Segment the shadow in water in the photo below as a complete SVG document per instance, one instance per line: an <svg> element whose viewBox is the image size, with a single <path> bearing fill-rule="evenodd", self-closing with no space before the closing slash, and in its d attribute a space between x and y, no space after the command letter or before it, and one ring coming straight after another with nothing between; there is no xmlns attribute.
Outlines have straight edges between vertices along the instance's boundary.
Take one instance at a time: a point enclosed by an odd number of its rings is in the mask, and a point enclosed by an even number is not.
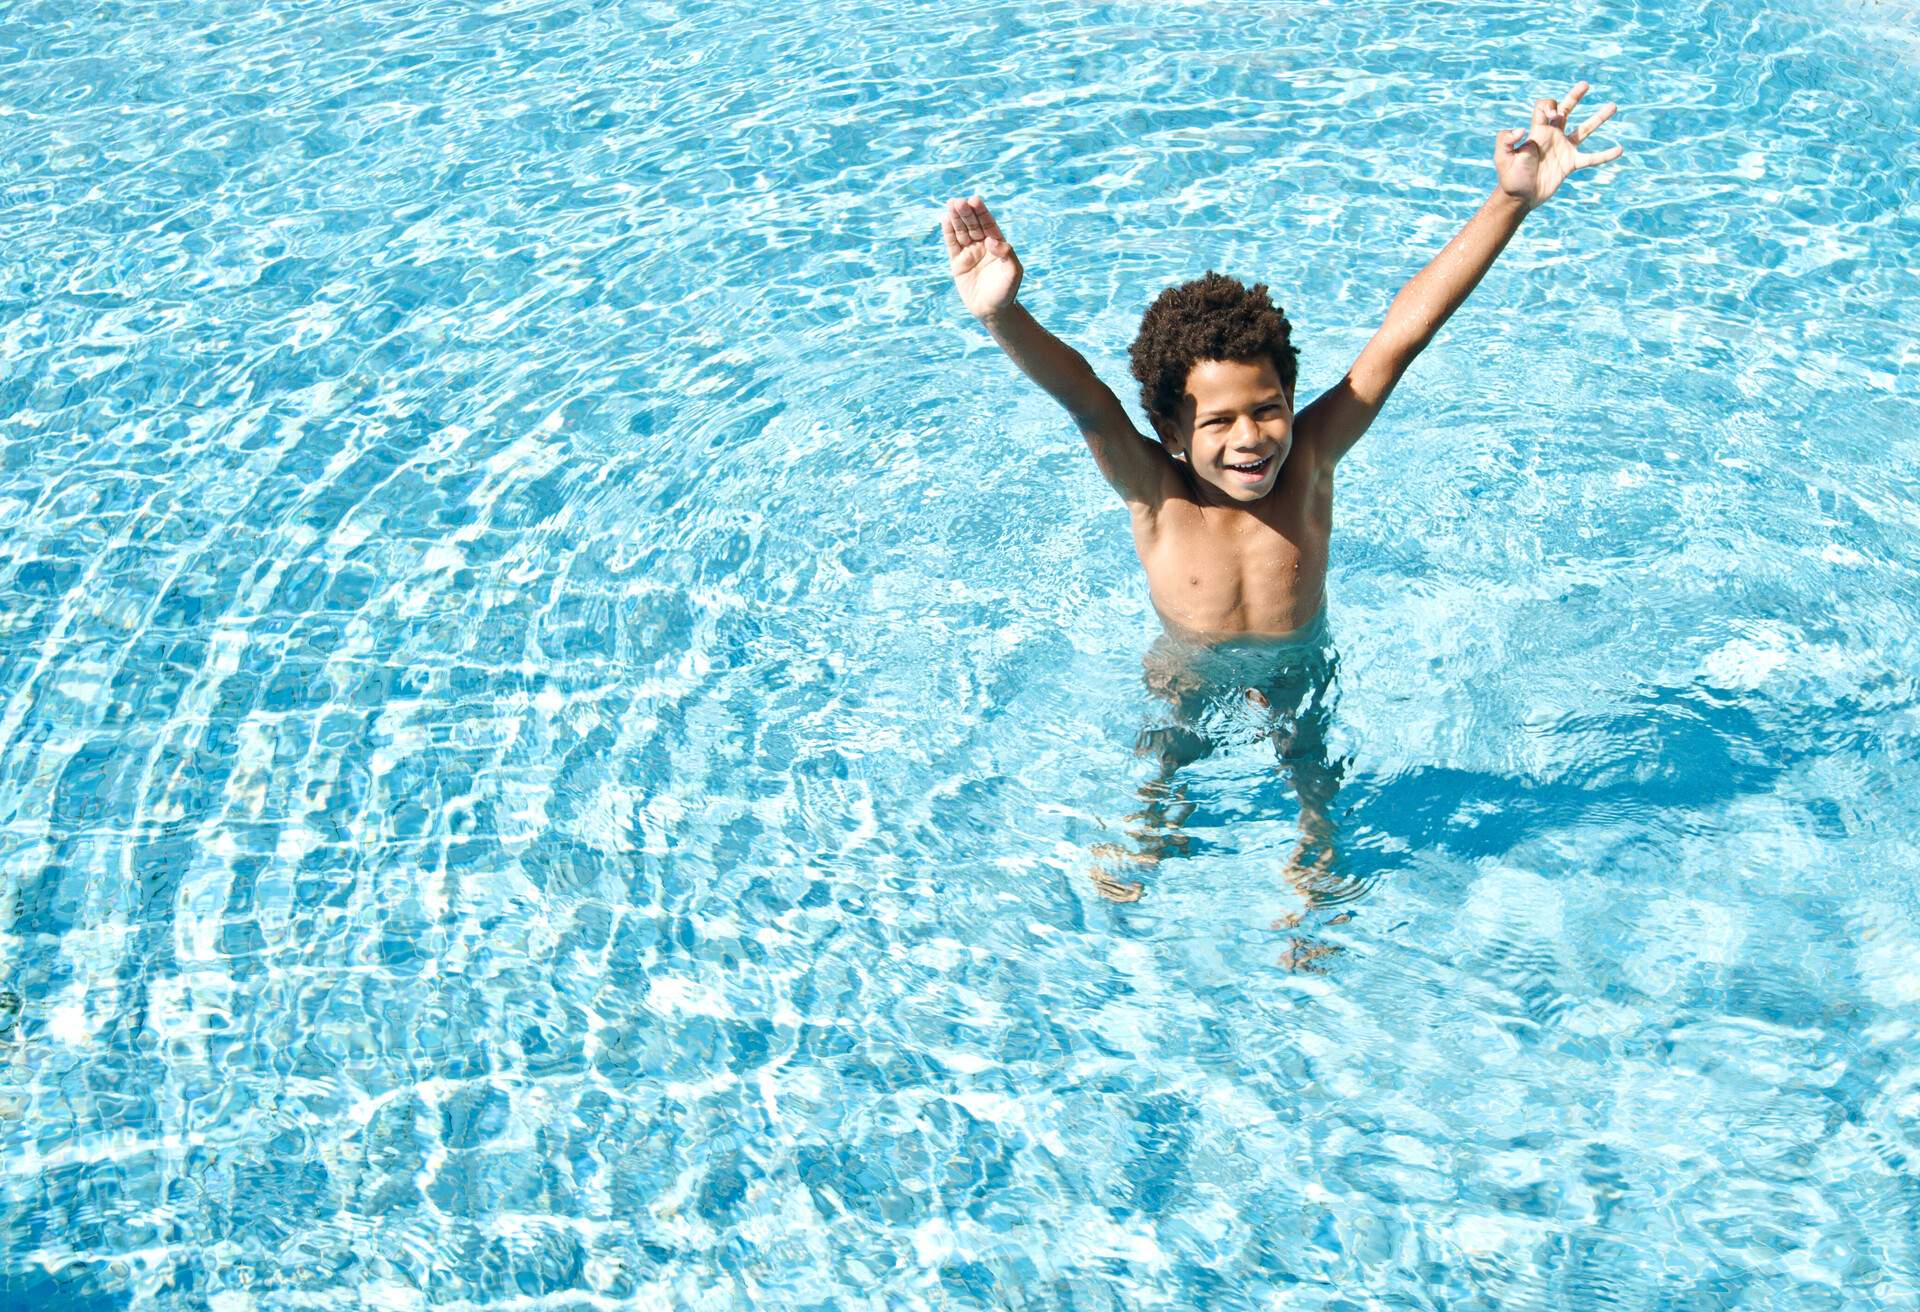
<svg viewBox="0 0 1920 1312"><path fill-rule="evenodd" d="M1573 739L1588 750L1570 753L1564 743L1549 744L1546 755L1571 761L1552 774L1505 774L1441 765L1424 765L1384 776L1351 767L1365 758L1348 758L1311 776L1337 786L1315 801L1326 819L1332 852L1298 887L1312 907L1357 900L1401 862L1397 852L1444 852L1471 859L1499 856L1545 834L1595 824L1642 823L1668 834L1708 832L1726 806L1741 797L1767 794L1804 763L1842 752L1887 751L1886 717L1912 701L1873 705L1854 697L1802 709L1697 683L1682 687L1650 685L1610 710L1568 716L1535 732L1553 739ZM1231 795L1211 781L1171 774L1141 790L1167 799L1146 809L1148 824L1132 832L1152 845L1153 858L1203 855L1226 847L1206 837L1239 819L1309 813L1282 762L1230 783ZM1813 824L1824 831L1837 828L1831 806L1809 805ZM1317 835L1302 833L1309 848Z"/></svg>
<svg viewBox="0 0 1920 1312"><path fill-rule="evenodd" d="M1811 760L1884 742L1873 722L1891 708L1864 706L1851 699L1798 711L1697 683L1686 687L1649 687L1615 710L1567 717L1542 732L1557 737L1573 737L1591 744L1591 751L1556 775L1510 775L1426 765L1391 776L1357 777L1341 795L1349 818L1417 850L1439 849L1467 857L1498 856L1541 834L1597 822L1660 821L1667 831L1707 832L1718 812L1740 797L1771 793L1782 779ZM1817 823L1830 823L1830 817L1816 812Z"/></svg>

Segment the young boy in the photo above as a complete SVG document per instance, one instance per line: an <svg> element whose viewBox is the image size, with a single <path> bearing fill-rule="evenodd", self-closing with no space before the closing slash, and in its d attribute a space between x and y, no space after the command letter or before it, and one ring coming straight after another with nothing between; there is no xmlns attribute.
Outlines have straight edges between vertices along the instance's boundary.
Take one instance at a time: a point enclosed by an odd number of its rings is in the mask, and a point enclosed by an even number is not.
<svg viewBox="0 0 1920 1312"><path fill-rule="evenodd" d="M1573 132L1565 124L1589 86L1580 81L1562 101L1537 100L1528 133L1499 132L1495 147L1496 188L1467 225L1395 298L1382 325L1340 382L1295 414L1296 358L1290 324L1265 291L1213 273L1162 293L1147 312L1129 356L1158 443L1137 433L1119 401L1079 354L1041 327L1017 300L1023 267L980 197L949 201L941 224L956 286L966 306L1022 370L1065 408L1086 440L1104 477L1126 503L1153 602L1167 631L1147 658L1148 685L1175 706L1175 724L1143 736L1139 750L1159 756L1160 779L1143 790L1149 830L1160 830L1172 774L1214 748L1203 721L1224 688L1271 715L1274 736L1300 799L1302 839L1287 873L1300 886L1331 870L1333 833L1328 811L1342 771L1326 762L1324 739L1334 662L1322 629L1335 465L1368 428L1405 370L1479 282L1527 214L1548 199L1571 173L1621 156L1621 146L1586 155L1576 148L1618 108L1608 103ZM1109 897L1133 901L1141 887L1096 870L1095 881ZM1137 856L1108 848L1105 854L1148 864L1158 856L1152 843Z"/></svg>

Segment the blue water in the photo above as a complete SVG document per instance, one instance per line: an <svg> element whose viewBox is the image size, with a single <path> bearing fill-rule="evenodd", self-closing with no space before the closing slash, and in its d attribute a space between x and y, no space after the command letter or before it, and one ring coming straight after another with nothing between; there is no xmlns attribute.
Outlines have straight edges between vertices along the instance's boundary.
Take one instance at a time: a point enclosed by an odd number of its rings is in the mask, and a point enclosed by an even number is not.
<svg viewBox="0 0 1920 1312"><path fill-rule="evenodd" d="M0 32L0 1287L22 1308L1882 1308L1920 1300L1920 580L1918 14L1899 3L745 5L739 3L12 3ZM1337 808L1361 897L1309 907L1282 877L1297 807L1270 747L1250 742L1186 770L1188 849L1146 873L1140 902L1105 901L1085 872L1136 802L1153 616L1121 508L1073 432L961 311L935 225L948 195L985 194L1027 261L1026 302L1133 400L1123 353L1152 295L1211 266L1270 283L1296 323L1306 397L1337 380L1400 287L1486 194L1493 134L1581 76L1622 110L1595 140L1627 151L1537 212L1342 469L1329 592L1341 679L1332 748L1350 762Z"/></svg>

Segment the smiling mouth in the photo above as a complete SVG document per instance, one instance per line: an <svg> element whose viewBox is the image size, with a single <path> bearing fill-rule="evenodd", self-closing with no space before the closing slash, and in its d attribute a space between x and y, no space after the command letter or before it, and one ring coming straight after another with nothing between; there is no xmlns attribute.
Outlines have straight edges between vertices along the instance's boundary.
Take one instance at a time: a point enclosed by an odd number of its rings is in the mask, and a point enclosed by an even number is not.
<svg viewBox="0 0 1920 1312"><path fill-rule="evenodd" d="M1228 464L1227 469L1247 477L1257 478L1263 476L1273 461L1274 457L1270 455L1258 461L1241 464Z"/></svg>

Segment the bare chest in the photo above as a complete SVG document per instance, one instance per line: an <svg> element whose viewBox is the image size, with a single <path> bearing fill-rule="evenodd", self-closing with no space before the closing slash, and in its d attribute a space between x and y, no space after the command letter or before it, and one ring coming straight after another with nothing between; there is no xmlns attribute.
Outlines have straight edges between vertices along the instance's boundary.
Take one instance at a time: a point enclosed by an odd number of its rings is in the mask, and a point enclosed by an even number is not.
<svg viewBox="0 0 1920 1312"><path fill-rule="evenodd" d="M1135 539L1157 611L1168 624L1198 634L1288 634L1311 622L1324 603L1331 523L1331 495L1247 510L1211 508L1189 503L1167 504L1151 524L1135 526Z"/></svg>

